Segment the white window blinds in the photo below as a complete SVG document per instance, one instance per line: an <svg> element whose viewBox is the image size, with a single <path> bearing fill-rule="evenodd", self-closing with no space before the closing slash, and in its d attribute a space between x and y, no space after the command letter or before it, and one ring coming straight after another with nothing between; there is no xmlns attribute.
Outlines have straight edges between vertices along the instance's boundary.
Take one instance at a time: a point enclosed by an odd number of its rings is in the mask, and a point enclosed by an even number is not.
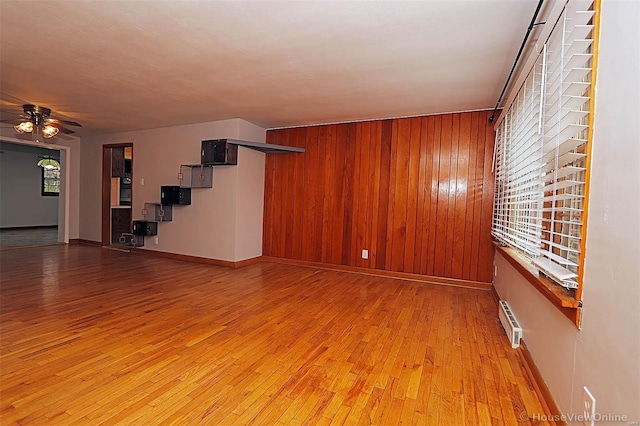
<svg viewBox="0 0 640 426"><path fill-rule="evenodd" d="M583 213L585 205L585 179L591 78L593 19L592 1L573 0L569 1L521 87L497 125L495 161L496 187L492 233L499 241L517 248L532 258L534 265L548 276L567 288L576 288L580 260Z"/></svg>

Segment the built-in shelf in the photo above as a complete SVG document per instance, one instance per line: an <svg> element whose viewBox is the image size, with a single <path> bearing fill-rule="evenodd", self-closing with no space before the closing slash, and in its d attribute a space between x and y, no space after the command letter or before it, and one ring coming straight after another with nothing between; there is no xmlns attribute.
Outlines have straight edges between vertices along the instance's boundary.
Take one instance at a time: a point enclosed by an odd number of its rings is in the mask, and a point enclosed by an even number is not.
<svg viewBox="0 0 640 426"><path fill-rule="evenodd" d="M138 220L134 220L132 224L132 233L137 236L153 236L157 235L158 229L158 222L154 221Z"/></svg>
<svg viewBox="0 0 640 426"><path fill-rule="evenodd" d="M205 164L197 164L195 165L181 165L178 179L182 188L213 188L213 166Z"/></svg>
<svg viewBox="0 0 640 426"><path fill-rule="evenodd" d="M305 153L305 148L295 147L273 144L262 143L256 142L246 141L231 139L226 139L227 143L242 146L268 154L289 153Z"/></svg>
<svg viewBox="0 0 640 426"><path fill-rule="evenodd" d="M191 188L183 188L179 186L161 186L161 203L163 206L172 205L191 205Z"/></svg>
<svg viewBox="0 0 640 426"><path fill-rule="evenodd" d="M268 154L301 153L305 152L304 148L295 147L231 139L215 139L213 140L203 140L201 151L201 164L206 165L214 165L218 166L227 165L237 165L237 156L238 146L242 146L251 149Z"/></svg>
<svg viewBox="0 0 640 426"><path fill-rule="evenodd" d="M144 208L142 212L143 216L146 220L160 222L165 222L172 221L172 205L164 205L157 203L145 203Z"/></svg>

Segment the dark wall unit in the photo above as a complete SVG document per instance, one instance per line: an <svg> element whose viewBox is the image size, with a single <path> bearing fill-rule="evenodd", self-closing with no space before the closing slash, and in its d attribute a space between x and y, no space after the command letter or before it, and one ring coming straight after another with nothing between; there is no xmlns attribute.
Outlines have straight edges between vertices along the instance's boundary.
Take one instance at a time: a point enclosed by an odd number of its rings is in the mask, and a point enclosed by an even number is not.
<svg viewBox="0 0 640 426"><path fill-rule="evenodd" d="M111 208L111 243L113 244L118 243L122 234L130 232L131 228L131 210L126 208Z"/></svg>
<svg viewBox="0 0 640 426"><path fill-rule="evenodd" d="M191 205L191 188L182 188L179 186L161 186L161 204L164 205Z"/></svg>
<svg viewBox="0 0 640 426"><path fill-rule="evenodd" d="M214 140L208 140L202 141L201 158L201 163L209 165L237 165L237 159L238 145L229 143L228 144L227 139L218 139Z"/></svg>
<svg viewBox="0 0 640 426"><path fill-rule="evenodd" d="M111 149L111 177L124 177L125 173L125 157L124 159L125 152L124 147L115 147Z"/></svg>
<svg viewBox="0 0 640 426"><path fill-rule="evenodd" d="M132 233L135 235L153 236L157 235L158 229L158 222L150 221L142 221L134 220L132 226Z"/></svg>

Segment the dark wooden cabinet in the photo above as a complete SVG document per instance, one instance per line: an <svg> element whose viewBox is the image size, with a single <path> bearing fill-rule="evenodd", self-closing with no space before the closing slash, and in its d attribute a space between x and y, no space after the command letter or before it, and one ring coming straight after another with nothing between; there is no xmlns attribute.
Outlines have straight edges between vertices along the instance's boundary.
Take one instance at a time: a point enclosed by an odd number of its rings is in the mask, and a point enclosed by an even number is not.
<svg viewBox="0 0 640 426"><path fill-rule="evenodd" d="M152 221L144 221L134 220L132 226L132 233L135 235L153 236L157 235L158 229L158 222Z"/></svg>
<svg viewBox="0 0 640 426"><path fill-rule="evenodd" d="M237 161L238 145L230 143L225 139L217 139L215 140L208 140L202 141L201 158L201 164L206 165L237 165Z"/></svg>
<svg viewBox="0 0 640 426"><path fill-rule="evenodd" d="M182 188L179 186L161 186L161 205L191 205L191 188Z"/></svg>
<svg viewBox="0 0 640 426"><path fill-rule="evenodd" d="M120 238L123 233L131 233L131 209L127 208L111 208L111 243L116 244L120 242Z"/></svg>
<svg viewBox="0 0 640 426"><path fill-rule="evenodd" d="M115 147L111 149L111 177L119 177L121 178L125 176L125 168L124 147Z"/></svg>

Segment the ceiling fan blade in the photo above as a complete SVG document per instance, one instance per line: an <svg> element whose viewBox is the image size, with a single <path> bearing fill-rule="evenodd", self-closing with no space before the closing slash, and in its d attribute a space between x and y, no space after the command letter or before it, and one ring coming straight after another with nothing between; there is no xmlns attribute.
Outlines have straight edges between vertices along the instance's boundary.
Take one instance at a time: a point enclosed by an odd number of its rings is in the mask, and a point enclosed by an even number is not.
<svg viewBox="0 0 640 426"><path fill-rule="evenodd" d="M24 120L16 119L3 119L5 120L0 120L0 123L7 123L16 124L16 125L21 123Z"/></svg>
<svg viewBox="0 0 640 426"><path fill-rule="evenodd" d="M79 127L82 127L82 125L78 123L73 121L57 119L53 118L49 118L48 117L47 122L54 124L62 124Z"/></svg>
<svg viewBox="0 0 640 426"><path fill-rule="evenodd" d="M61 132L67 134L72 134L76 132L65 127L57 123L49 123L49 125L50 125L57 128Z"/></svg>

